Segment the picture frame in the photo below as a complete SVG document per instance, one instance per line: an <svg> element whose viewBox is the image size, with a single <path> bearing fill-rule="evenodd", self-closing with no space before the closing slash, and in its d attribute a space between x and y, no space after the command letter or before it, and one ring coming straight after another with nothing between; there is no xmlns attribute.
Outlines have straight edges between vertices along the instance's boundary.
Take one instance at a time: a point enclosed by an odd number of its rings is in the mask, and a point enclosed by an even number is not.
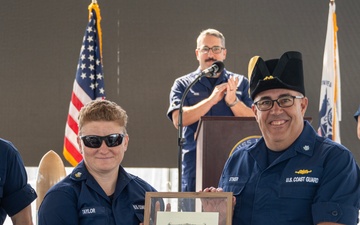
<svg viewBox="0 0 360 225"><path fill-rule="evenodd" d="M147 192L145 198L144 221L144 225L231 225L233 209L232 192ZM193 202L193 208L184 210L182 204L183 200Z"/></svg>

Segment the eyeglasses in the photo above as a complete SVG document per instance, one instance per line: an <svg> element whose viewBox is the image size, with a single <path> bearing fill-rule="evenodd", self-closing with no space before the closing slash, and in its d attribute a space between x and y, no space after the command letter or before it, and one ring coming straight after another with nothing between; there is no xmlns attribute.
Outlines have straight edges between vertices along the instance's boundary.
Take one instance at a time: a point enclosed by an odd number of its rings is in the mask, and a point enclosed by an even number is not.
<svg viewBox="0 0 360 225"><path fill-rule="evenodd" d="M210 48L206 46L205 46L201 48L198 48L202 54L206 54L209 53L210 49L214 54L218 54L221 53L224 48L220 46L214 46Z"/></svg>
<svg viewBox="0 0 360 225"><path fill-rule="evenodd" d="M102 144L103 141L105 141L106 145L109 147L115 147L121 145L124 137L126 135L122 134L109 134L111 135L103 136L92 135L82 136L80 137L82 140L85 146L91 148L99 148Z"/></svg>
<svg viewBox="0 0 360 225"><path fill-rule="evenodd" d="M290 107L294 105L294 99L301 99L305 97L303 96L294 96L288 95L290 96L285 96L279 97L279 98L274 100L268 99L262 99L254 103L258 109L258 110L262 111L266 111L272 109L274 105L274 102L277 102L278 106L282 108L286 108Z"/></svg>

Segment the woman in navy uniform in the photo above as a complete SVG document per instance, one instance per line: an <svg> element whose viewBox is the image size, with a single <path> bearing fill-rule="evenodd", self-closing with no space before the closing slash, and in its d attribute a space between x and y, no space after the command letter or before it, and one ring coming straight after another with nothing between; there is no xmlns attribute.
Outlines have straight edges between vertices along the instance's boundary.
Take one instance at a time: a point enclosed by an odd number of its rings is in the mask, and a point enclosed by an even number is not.
<svg viewBox="0 0 360 225"><path fill-rule="evenodd" d="M146 192L152 192L156 191L153 187L143 180L126 172L121 164L128 146L129 138L126 129L128 117L125 111L115 103L107 100L95 100L84 106L81 110L79 116L79 126L78 143L82 153L83 159L74 169L71 174L55 185L47 192L39 209L38 220L39 225L113 225L138 225L143 222L145 195Z"/></svg>

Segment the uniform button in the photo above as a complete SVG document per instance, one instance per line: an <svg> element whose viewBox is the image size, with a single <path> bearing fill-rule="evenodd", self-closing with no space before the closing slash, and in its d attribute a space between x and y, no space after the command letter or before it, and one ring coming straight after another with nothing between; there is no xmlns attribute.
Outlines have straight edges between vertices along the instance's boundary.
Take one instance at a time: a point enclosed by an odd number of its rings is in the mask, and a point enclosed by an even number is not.
<svg viewBox="0 0 360 225"><path fill-rule="evenodd" d="M338 211L333 211L331 212L332 216L338 216Z"/></svg>

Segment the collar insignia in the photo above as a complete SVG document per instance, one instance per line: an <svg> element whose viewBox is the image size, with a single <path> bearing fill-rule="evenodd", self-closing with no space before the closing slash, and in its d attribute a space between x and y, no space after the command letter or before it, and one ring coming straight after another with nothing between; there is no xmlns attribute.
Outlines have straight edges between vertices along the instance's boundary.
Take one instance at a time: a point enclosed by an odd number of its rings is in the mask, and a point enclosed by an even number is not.
<svg viewBox="0 0 360 225"><path fill-rule="evenodd" d="M77 172L75 175L76 178L80 178L82 174L81 172Z"/></svg>

